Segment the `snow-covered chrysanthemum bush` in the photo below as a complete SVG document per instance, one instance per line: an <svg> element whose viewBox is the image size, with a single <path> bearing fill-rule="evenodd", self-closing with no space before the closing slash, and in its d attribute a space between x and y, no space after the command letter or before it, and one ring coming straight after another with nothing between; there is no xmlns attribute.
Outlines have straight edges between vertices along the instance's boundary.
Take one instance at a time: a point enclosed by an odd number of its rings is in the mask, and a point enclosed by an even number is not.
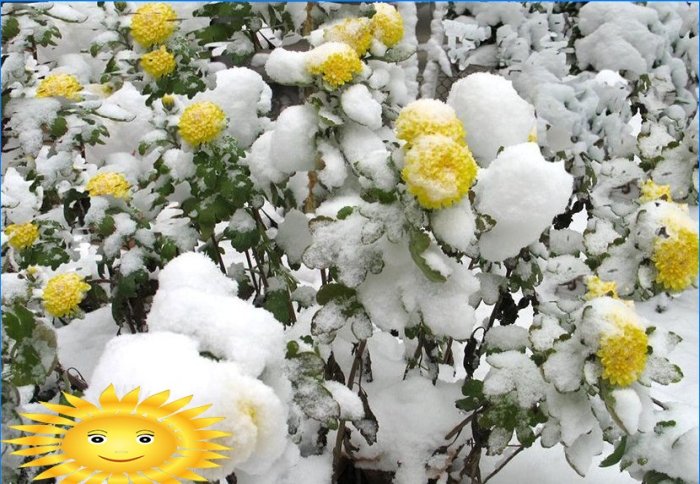
<svg viewBox="0 0 700 484"><path fill-rule="evenodd" d="M698 241L697 210L697 4L361 3L40 3L2 5L3 165L2 195L3 433L19 438L24 413L37 414L40 402L61 403L65 391L95 402L110 384L121 399L137 386L143 399L167 390L172 399L191 397L213 423L217 467L196 470L210 482L266 483L393 482L399 484L530 481L574 481L566 467L583 476L599 465L596 482L615 482L619 475L647 482L697 482L697 400L692 400L696 381ZM37 467L20 467L31 458L10 445L3 455L3 480L25 484L39 474Z"/></svg>

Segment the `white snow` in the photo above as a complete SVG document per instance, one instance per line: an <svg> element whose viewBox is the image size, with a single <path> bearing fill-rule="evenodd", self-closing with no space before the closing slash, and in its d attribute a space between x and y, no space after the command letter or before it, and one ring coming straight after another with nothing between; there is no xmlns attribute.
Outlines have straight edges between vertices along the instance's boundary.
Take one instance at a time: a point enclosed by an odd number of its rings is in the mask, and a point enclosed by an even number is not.
<svg viewBox="0 0 700 484"><path fill-rule="evenodd" d="M312 77L307 68L307 53L276 48L269 55L265 64L265 71L271 79L280 84L289 85L303 85L311 83Z"/></svg>
<svg viewBox="0 0 700 484"><path fill-rule="evenodd" d="M482 257L491 260L500 260L517 255L520 249L536 241L544 229L550 226L552 219L566 208L572 191L573 178L565 170L562 162L554 163L546 162L535 143L525 143L506 148L491 164L488 168L481 170L475 187L477 212L491 216L497 222L493 229L481 235L479 242Z"/></svg>
<svg viewBox="0 0 700 484"><path fill-rule="evenodd" d="M379 129L382 125L382 107L373 97L368 88L363 84L356 84L345 90L341 96L341 106L346 115L352 120L373 130Z"/></svg>
<svg viewBox="0 0 700 484"><path fill-rule="evenodd" d="M474 73L453 84L447 101L449 105L453 107L464 126L466 133L466 141L476 160L482 166L487 167L497 155L499 149L528 141L528 137L536 125L533 107L518 95L510 81L500 76L487 73Z"/></svg>
<svg viewBox="0 0 700 484"><path fill-rule="evenodd" d="M444 209L435 211L431 213L431 226L436 237L453 248L465 252L475 239L475 218L468 198L464 197L461 201L454 205Z"/></svg>
<svg viewBox="0 0 700 484"><path fill-rule="evenodd" d="M316 165L315 137L318 130L318 117L315 109L311 105L288 106L278 117L270 142L270 158L272 166L282 173L292 174L298 171L306 171L314 169Z"/></svg>

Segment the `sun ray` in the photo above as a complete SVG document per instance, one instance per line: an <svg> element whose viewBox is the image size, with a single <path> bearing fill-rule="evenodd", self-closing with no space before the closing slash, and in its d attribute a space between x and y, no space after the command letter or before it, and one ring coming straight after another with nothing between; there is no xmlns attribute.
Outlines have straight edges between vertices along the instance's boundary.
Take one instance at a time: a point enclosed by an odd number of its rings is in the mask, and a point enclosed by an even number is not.
<svg viewBox="0 0 700 484"><path fill-rule="evenodd" d="M164 413L169 414L175 413L184 407L189 404L193 397L191 395L179 399L164 405L160 407Z"/></svg>
<svg viewBox="0 0 700 484"><path fill-rule="evenodd" d="M229 436L230 434L226 432L214 430L198 430L196 433L198 440L207 440Z"/></svg>
<svg viewBox="0 0 700 484"><path fill-rule="evenodd" d="M208 405L204 405L197 407L192 408L178 412L178 415L184 418L191 420L203 413L211 407L209 403Z"/></svg>
<svg viewBox="0 0 700 484"><path fill-rule="evenodd" d="M89 402L85 400L65 392L64 391L63 395L70 404L77 409L87 412L93 412L99 410L96 406Z"/></svg>
<svg viewBox="0 0 700 484"><path fill-rule="evenodd" d="M19 467L34 467L47 466L62 463L66 461L66 456L63 454L51 454L53 455L44 456L23 464Z"/></svg>
<svg viewBox="0 0 700 484"><path fill-rule="evenodd" d="M95 474L90 476L83 484L103 484L104 480L108 477L108 474L103 472L99 472Z"/></svg>
<svg viewBox="0 0 700 484"><path fill-rule="evenodd" d="M129 484L129 478L124 474L119 474L115 475L113 474L107 480L108 484Z"/></svg>
<svg viewBox="0 0 700 484"><path fill-rule="evenodd" d="M198 450L200 449L187 449L180 452L183 456L190 457L198 457L201 459L215 460L228 458L227 456L213 452Z"/></svg>
<svg viewBox="0 0 700 484"><path fill-rule="evenodd" d="M12 455L23 456L31 456L50 453L61 448L57 445L51 445L47 446L43 446L31 447L23 449L17 450L11 453Z"/></svg>
<svg viewBox="0 0 700 484"><path fill-rule="evenodd" d="M155 468L144 472L144 475L153 481L159 483L174 482L178 482L169 474L160 469L155 469Z"/></svg>
<svg viewBox="0 0 700 484"><path fill-rule="evenodd" d="M70 417L77 418L82 418L84 415L84 411L80 409L73 407L60 404L55 404L46 402L42 402L42 405L48 409L58 414L63 415Z"/></svg>
<svg viewBox="0 0 700 484"><path fill-rule="evenodd" d="M55 425L69 426L73 426L75 423L75 421L61 417L57 415L38 413L21 413L20 415L25 418L36 422Z"/></svg>
<svg viewBox="0 0 700 484"><path fill-rule="evenodd" d="M94 471L89 469L82 468L69 475L64 478L61 482L61 484L75 484L84 482L93 475ZM98 482L103 483L104 478Z"/></svg>
<svg viewBox="0 0 700 484"><path fill-rule="evenodd" d="M153 395L148 397L138 404L137 408L159 408L169 399L170 393L169 389L164 391Z"/></svg>
<svg viewBox="0 0 700 484"><path fill-rule="evenodd" d="M66 430L60 427L49 425L13 425L15 426L10 426L10 428L21 431L37 434L47 434L52 435L63 434Z"/></svg>
<svg viewBox="0 0 700 484"><path fill-rule="evenodd" d="M64 462L48 469L40 474L34 478L34 480L49 479L71 474L79 469L79 465L74 462Z"/></svg>
<svg viewBox="0 0 700 484"><path fill-rule="evenodd" d="M204 418L194 419L192 422L196 429L200 429L207 428L225 419L222 417L212 417L210 418Z"/></svg>
<svg viewBox="0 0 700 484"><path fill-rule="evenodd" d="M19 445L40 446L56 444L60 444L62 441L62 439L54 437L36 436L30 436L26 437L22 437L3 441L5 443Z"/></svg>
<svg viewBox="0 0 700 484"><path fill-rule="evenodd" d="M132 409L135 408L138 403L140 391L140 387L137 387L126 394L121 400L121 404L125 407Z"/></svg>

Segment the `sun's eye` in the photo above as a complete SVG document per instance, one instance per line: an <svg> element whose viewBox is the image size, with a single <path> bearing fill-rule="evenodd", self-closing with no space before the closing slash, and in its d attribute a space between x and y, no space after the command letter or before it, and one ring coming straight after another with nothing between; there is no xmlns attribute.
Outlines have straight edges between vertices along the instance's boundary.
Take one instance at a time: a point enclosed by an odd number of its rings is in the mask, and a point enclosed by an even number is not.
<svg viewBox="0 0 700 484"><path fill-rule="evenodd" d="M93 444L98 444L96 445L103 444L107 440L105 436L101 435L89 435L88 438L89 442Z"/></svg>
<svg viewBox="0 0 700 484"><path fill-rule="evenodd" d="M137 437L137 442L141 444L148 444L152 443L154 439L154 435L141 435Z"/></svg>

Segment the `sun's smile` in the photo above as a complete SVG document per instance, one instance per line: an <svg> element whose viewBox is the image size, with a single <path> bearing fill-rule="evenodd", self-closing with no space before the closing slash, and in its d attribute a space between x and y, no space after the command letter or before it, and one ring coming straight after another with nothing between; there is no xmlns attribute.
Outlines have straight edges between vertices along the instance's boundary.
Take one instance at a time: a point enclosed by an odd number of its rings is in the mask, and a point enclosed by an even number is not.
<svg viewBox="0 0 700 484"><path fill-rule="evenodd" d="M70 405L43 403L53 414L43 413L23 414L24 417L40 424L13 426L18 430L38 434L5 441L10 444L28 446L12 453L21 456L41 456L21 466L26 467L52 466L37 476L35 480L63 477L62 484L77 484L85 481L94 482L113 481L145 482L143 477L155 482L169 481L174 477L195 481L207 481L193 470L218 466L213 460L226 458L226 456L215 452L230 449L210 441L230 434L205 428L222 421L222 417L196 418L208 409L209 405L185 409L192 396L169 402L169 391L161 392L140 401L138 388L119 398L111 385L99 397L99 406L69 394L64 394ZM114 458L121 454L124 458Z"/></svg>
<svg viewBox="0 0 700 484"><path fill-rule="evenodd" d="M99 457L108 461L115 462L128 462L133 461L139 459L143 457L143 456L144 455L129 459L113 459L102 456L99 456Z"/></svg>

